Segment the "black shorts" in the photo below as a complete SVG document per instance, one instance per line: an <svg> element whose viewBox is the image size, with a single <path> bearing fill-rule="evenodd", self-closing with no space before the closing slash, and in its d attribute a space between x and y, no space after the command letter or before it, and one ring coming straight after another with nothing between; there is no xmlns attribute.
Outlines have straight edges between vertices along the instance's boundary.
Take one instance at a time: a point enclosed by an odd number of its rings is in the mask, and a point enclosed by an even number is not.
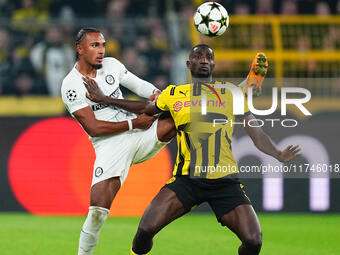
<svg viewBox="0 0 340 255"><path fill-rule="evenodd" d="M163 188L168 188L174 191L183 205L185 210L188 211L204 202L208 202L208 203L214 212L219 223L222 217L222 216L232 210L239 205L247 204L251 204L250 200L243 189L243 186L238 179L220 179L216 180L200 179L194 179L187 176L178 176L172 178Z"/></svg>

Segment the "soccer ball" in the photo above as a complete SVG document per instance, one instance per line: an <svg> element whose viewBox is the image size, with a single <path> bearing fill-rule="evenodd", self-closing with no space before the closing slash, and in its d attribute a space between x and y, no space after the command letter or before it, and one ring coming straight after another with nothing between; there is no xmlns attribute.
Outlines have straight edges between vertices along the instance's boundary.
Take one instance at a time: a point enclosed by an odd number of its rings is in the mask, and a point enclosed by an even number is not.
<svg viewBox="0 0 340 255"><path fill-rule="evenodd" d="M215 2L206 2L198 7L195 13L194 18L194 24L197 30L202 34L206 36L213 37L219 36L223 34L226 30L229 24L229 18L228 13L224 7L220 4Z"/></svg>

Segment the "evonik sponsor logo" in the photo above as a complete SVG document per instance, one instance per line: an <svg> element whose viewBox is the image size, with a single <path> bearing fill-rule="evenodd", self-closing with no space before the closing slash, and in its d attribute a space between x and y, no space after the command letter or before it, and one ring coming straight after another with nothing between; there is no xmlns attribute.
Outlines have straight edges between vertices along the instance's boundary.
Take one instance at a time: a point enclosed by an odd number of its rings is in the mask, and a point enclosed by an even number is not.
<svg viewBox="0 0 340 255"><path fill-rule="evenodd" d="M197 99L195 100L190 100L182 102L183 101L177 101L173 104L173 108L176 113L185 107L198 106L202 106L202 101L201 99ZM218 100L208 100L206 103L207 106L217 107L221 107L225 108L225 101L221 102Z"/></svg>

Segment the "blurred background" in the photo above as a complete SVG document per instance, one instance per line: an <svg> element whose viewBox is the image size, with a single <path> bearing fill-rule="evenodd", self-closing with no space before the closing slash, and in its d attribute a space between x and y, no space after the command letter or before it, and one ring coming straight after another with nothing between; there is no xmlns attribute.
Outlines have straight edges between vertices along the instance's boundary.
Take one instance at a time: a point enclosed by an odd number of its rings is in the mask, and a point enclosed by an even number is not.
<svg viewBox="0 0 340 255"><path fill-rule="evenodd" d="M278 145L286 137L308 149L296 163L318 163L335 166L340 163L338 155L340 120L340 0L317 1L309 0L229 0L219 1L230 14L230 25L224 35L215 39L201 37L192 24L193 13L202 0L83 0L80 5L78 1L49 0L0 0L0 211L27 211L40 215L83 215L87 213L94 152L87 137L77 123L70 118L60 98L60 88L62 80L75 63L75 35L79 29L86 26L97 27L104 33L107 44L105 56L112 56L120 60L131 72L163 89L169 84L180 84L189 81L185 61L192 46L199 43L207 43L215 49L216 69L214 76L236 81L247 76L252 59L258 51L266 52L270 66L262 97L255 99L258 107L266 107L271 101L271 87L276 86L297 86L309 89L312 93L312 99L307 108L314 114L310 119L302 118L295 109L291 109L289 117L299 120L299 127L291 129L264 128ZM292 212L340 212L340 182L337 178L303 179L279 179L269 182L260 177L244 181L257 211ZM170 176L176 152L176 144L172 143L154 158L147 162L133 167L113 206L110 215L131 216L140 216L148 203ZM266 158L254 149L246 153L235 152L240 164L247 165L266 162ZM234 142L241 147L252 146L241 131L236 131ZM123 93L126 97L133 98L130 92L123 88ZM208 211L207 207L203 206L196 211Z"/></svg>

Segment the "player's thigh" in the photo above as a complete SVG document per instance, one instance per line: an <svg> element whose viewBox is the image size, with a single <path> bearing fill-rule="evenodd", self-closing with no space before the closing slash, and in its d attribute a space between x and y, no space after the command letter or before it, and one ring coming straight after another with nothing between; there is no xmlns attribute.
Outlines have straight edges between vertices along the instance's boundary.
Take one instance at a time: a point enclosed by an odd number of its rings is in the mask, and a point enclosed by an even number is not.
<svg viewBox="0 0 340 255"><path fill-rule="evenodd" d="M137 134L130 132L124 132L124 133L114 136L108 138L99 142L94 146L96 155L96 158L94 163L92 181L92 186L98 183L113 177L119 177L122 186L127 176L134 157L137 150L135 144L137 138Z"/></svg>
<svg viewBox="0 0 340 255"><path fill-rule="evenodd" d="M92 186L91 190L90 201L90 205L93 206L97 206L105 208L110 209L113 200L119 190L121 186L121 184L120 177L111 177L111 178L101 181Z"/></svg>
<svg viewBox="0 0 340 255"><path fill-rule="evenodd" d="M244 205L240 205L235 208L226 214L221 218L221 224L228 227L230 229L239 237L241 241L245 241L250 240L261 238L262 235L261 228L258 218L253 208L249 203Z"/></svg>
<svg viewBox="0 0 340 255"><path fill-rule="evenodd" d="M163 124L159 124L159 120L157 119L152 125L149 129L141 131L138 132L134 134L135 140L134 149L136 152L133 158L133 159L132 163L135 164L143 162L147 160L148 160L154 156L168 144L168 142L163 142L159 140L157 136L157 132L158 126Z"/></svg>
<svg viewBox="0 0 340 255"><path fill-rule="evenodd" d="M179 217L183 215L187 212L184 208L182 202L178 198L174 191L164 186L152 201L145 211L140 222L139 227L140 228L146 231L151 232L155 234L161 230L164 227Z"/></svg>

